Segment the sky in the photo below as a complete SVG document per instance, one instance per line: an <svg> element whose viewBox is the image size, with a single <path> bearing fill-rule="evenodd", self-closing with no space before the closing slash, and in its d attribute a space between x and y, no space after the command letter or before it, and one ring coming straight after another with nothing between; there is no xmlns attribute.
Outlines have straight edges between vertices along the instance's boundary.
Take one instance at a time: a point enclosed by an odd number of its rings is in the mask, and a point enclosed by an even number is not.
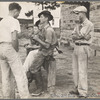
<svg viewBox="0 0 100 100"><path fill-rule="evenodd" d="M33 17L29 17L25 16L25 12L26 13L31 10L33 10L34 14L34 17L39 17L37 16L40 11L41 13L41 6L37 6L33 3L29 2L16 2L20 4L22 8L21 12L19 16L19 18L30 19ZM8 14L8 7L11 2L0 2L0 17L6 17ZM60 17L60 7L55 10L51 10L51 14L52 13L54 17Z"/></svg>

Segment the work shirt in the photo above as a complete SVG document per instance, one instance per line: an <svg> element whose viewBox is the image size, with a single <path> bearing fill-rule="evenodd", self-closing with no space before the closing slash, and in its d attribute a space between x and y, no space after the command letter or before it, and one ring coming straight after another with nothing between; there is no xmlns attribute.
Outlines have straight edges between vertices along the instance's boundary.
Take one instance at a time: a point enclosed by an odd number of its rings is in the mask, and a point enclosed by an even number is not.
<svg viewBox="0 0 100 100"><path fill-rule="evenodd" d="M0 23L0 42L12 42L12 37L11 33L15 31L17 31L19 34L21 30L20 31L20 26L19 21L11 16L7 16L7 17L1 20Z"/></svg>
<svg viewBox="0 0 100 100"><path fill-rule="evenodd" d="M85 43L89 44L93 41L94 31L94 25L91 23L93 22L91 22L86 18L84 22L79 26L82 28L78 28L78 26L76 26L73 32L74 33L78 35L79 36L85 36L83 35L87 36L85 35L90 35L91 37L88 41L84 39L74 41L78 43Z"/></svg>
<svg viewBox="0 0 100 100"><path fill-rule="evenodd" d="M44 43L49 43L50 45L50 47L48 49L41 45L40 50L44 56L51 55L53 54L53 51L57 43L57 37L55 32L53 28L48 24L42 29L42 41L46 42Z"/></svg>

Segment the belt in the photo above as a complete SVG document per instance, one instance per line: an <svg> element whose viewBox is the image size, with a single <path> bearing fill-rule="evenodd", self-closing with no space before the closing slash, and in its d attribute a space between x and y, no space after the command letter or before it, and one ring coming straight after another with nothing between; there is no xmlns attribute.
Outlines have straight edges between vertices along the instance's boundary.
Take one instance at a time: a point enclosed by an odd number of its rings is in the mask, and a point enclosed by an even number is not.
<svg viewBox="0 0 100 100"><path fill-rule="evenodd" d="M89 47L89 44L85 43L74 43L79 46L84 45L88 45Z"/></svg>

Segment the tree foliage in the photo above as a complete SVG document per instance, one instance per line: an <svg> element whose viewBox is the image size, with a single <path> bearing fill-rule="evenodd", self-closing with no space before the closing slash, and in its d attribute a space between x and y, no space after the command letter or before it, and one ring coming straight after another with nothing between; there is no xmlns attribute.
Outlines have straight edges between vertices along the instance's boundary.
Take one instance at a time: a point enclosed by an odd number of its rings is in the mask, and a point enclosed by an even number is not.
<svg viewBox="0 0 100 100"><path fill-rule="evenodd" d="M33 10L29 11L26 13L24 14L28 17L29 17L33 15Z"/></svg>
<svg viewBox="0 0 100 100"><path fill-rule="evenodd" d="M41 5L42 6L42 10L47 9L48 10L49 9L54 10L59 7L60 7L60 4L55 1L49 1L51 2L47 1L44 1L40 2L35 2L36 7L37 6ZM28 17L29 17L33 15L33 10L29 11L26 13L24 14ZM34 3L34 2L33 1L33 3Z"/></svg>
<svg viewBox="0 0 100 100"><path fill-rule="evenodd" d="M49 9L54 10L59 7L60 7L60 4L55 1L50 1L52 2L46 1L42 1L44 2L35 2L35 3L37 6L42 5L42 10L45 9Z"/></svg>

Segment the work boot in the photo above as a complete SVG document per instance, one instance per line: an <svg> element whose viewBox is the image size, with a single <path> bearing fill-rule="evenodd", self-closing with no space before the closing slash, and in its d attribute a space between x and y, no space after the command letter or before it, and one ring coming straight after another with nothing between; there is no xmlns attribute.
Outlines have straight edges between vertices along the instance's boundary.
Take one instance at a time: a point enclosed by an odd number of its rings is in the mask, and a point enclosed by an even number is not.
<svg viewBox="0 0 100 100"><path fill-rule="evenodd" d="M78 89L77 85L76 88L75 86L73 90L69 92L70 94L79 95Z"/></svg>
<svg viewBox="0 0 100 100"><path fill-rule="evenodd" d="M87 98L87 96L84 96L79 94L78 97L81 98Z"/></svg>
<svg viewBox="0 0 100 100"><path fill-rule="evenodd" d="M73 90L68 93L72 94L79 95L78 89L77 91Z"/></svg>

